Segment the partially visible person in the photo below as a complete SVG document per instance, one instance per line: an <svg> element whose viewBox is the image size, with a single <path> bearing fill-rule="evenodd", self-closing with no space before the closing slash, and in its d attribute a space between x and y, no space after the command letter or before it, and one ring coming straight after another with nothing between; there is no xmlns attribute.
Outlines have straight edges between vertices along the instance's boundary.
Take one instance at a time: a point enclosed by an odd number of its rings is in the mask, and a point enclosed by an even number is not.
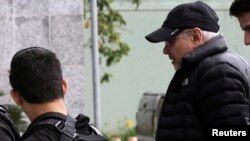
<svg viewBox="0 0 250 141"><path fill-rule="evenodd" d="M244 41L245 45L250 45L250 0L234 0L230 7L230 15L233 16L237 17L238 20L241 28L244 32Z"/></svg>
<svg viewBox="0 0 250 141"><path fill-rule="evenodd" d="M3 105L0 105L0 136L1 134L0 140L5 141L19 141L20 139L20 135L18 130L14 124L9 113L7 108Z"/></svg>
<svg viewBox="0 0 250 141"><path fill-rule="evenodd" d="M22 135L21 140L26 141L60 141L62 137L77 140L81 136L76 136L82 134L88 136L95 134L99 135L98 131L89 125L89 117L81 114L75 119L71 118L66 107L64 100L64 96L66 95L67 87L67 83L63 78L61 65L58 59L57 60L56 54L49 50L41 47L30 47L25 49L18 51L13 57L11 61L9 80L12 87L11 95L16 104L20 106L29 118L31 122L26 132Z"/></svg>
<svg viewBox="0 0 250 141"><path fill-rule="evenodd" d="M169 85L163 102L159 118L156 134L156 141L203 141L207 139L213 140L213 137L220 136L234 136L228 132L243 130L236 136L245 136L248 134L246 130L249 124L250 96L250 67L246 60L239 55L235 53L228 51L228 46L224 37L219 32L219 19L215 11L208 5L200 1L195 2L185 3L177 6L168 13L167 17L162 26L145 37L148 41L154 43L165 42L163 53L169 57L176 71Z"/></svg>

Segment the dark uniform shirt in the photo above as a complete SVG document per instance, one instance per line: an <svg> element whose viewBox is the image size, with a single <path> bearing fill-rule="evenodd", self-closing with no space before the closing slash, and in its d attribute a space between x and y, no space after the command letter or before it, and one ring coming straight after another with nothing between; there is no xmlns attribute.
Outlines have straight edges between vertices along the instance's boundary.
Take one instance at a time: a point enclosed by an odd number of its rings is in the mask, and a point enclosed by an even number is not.
<svg viewBox="0 0 250 141"><path fill-rule="evenodd" d="M57 131L53 125L43 125L35 126L38 128L30 128L35 124L39 123L42 121L51 119L55 119L64 121L66 120L66 116L62 114L53 112L49 112L51 113L46 113L38 117L33 121L32 122L25 133L24 134L21 139L23 141L60 141L61 135L62 135L58 130ZM80 132L84 134L90 134L89 125L88 127L89 122L89 118L83 115L79 115L76 119L77 119L76 124L76 128L77 132Z"/></svg>

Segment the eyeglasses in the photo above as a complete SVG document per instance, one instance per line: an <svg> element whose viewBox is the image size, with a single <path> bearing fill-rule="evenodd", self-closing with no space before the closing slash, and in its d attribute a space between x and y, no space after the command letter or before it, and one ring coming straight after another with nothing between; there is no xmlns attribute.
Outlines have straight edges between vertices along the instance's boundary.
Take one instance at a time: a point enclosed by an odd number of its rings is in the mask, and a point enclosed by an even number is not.
<svg viewBox="0 0 250 141"><path fill-rule="evenodd" d="M194 30L192 29L186 29L181 32L176 36L172 38L167 41L165 41L166 46L168 46L174 44L177 39L184 36L189 35L187 33L191 32Z"/></svg>

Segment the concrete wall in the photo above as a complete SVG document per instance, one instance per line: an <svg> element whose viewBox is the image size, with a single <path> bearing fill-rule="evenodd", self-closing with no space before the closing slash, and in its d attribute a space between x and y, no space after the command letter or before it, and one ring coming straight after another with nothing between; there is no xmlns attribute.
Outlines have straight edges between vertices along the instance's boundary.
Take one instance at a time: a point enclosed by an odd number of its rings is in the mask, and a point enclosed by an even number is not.
<svg viewBox="0 0 250 141"><path fill-rule="evenodd" d="M39 46L47 48L55 52L62 63L64 78L68 80L69 86L68 92L66 98L66 102L71 114L75 115L80 112L84 113L84 75L83 77L84 69L84 64L83 33L83 0L0 0L0 45L1 49L0 62L0 88L6 95L0 98L1 103L10 103L14 102L10 99L9 92L11 88L9 85L8 76L9 65L12 57L17 50L32 46Z"/></svg>

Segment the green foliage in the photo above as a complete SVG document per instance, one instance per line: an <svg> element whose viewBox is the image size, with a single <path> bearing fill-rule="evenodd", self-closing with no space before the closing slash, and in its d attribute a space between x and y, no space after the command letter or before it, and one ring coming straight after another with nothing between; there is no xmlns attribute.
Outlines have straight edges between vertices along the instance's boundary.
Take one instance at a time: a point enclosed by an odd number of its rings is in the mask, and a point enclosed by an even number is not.
<svg viewBox="0 0 250 141"><path fill-rule="evenodd" d="M2 91L0 91L0 96L2 96L6 94Z"/></svg>
<svg viewBox="0 0 250 141"><path fill-rule="evenodd" d="M141 2L141 0L132 0L132 3L135 4L136 4L136 8L138 8Z"/></svg>
<svg viewBox="0 0 250 141"><path fill-rule="evenodd" d="M9 114L13 122L17 128L19 132L23 133L26 129L28 127L28 123L24 120L25 116L24 117L23 112L21 108L15 105L11 104L1 104L5 107L6 107ZM4 91L0 90L0 97L5 95Z"/></svg>
<svg viewBox="0 0 250 141"><path fill-rule="evenodd" d="M129 45L121 40L121 36L119 30L121 30L126 24L126 22L120 13L116 10L114 10L111 6L111 2L112 4L113 0L97 0L98 10L98 30L99 38L98 45L100 56L100 63L102 63L102 59L104 59L105 65L105 66L110 67L120 62L123 57L128 55L128 53L130 49ZM104 73L101 79L101 83L108 82L109 82L110 78L112 75L110 73L104 72ZM85 28L90 28L90 17L86 19ZM132 0L132 3L136 5L136 9L139 5L141 0ZM87 3L86 0L85 1L85 7ZM91 47L90 43L88 46Z"/></svg>
<svg viewBox="0 0 250 141"><path fill-rule="evenodd" d="M112 77L112 74L105 72L102 77L101 79L101 83L108 82L109 82L109 78Z"/></svg>
<svg viewBox="0 0 250 141"><path fill-rule="evenodd" d="M28 126L28 124L24 119L23 112L20 107L16 106L17 105L8 104L4 104L4 105L7 109L9 113L11 118L19 131L20 132L24 132Z"/></svg>
<svg viewBox="0 0 250 141"><path fill-rule="evenodd" d="M111 141L112 138L115 137L121 138L122 141L127 141L128 139L128 137L133 136L137 136L136 128L135 128L134 124L130 119L129 121L126 117L123 121L119 121L117 125L117 126L114 131L104 132L103 133L105 137L109 139L109 141Z"/></svg>

